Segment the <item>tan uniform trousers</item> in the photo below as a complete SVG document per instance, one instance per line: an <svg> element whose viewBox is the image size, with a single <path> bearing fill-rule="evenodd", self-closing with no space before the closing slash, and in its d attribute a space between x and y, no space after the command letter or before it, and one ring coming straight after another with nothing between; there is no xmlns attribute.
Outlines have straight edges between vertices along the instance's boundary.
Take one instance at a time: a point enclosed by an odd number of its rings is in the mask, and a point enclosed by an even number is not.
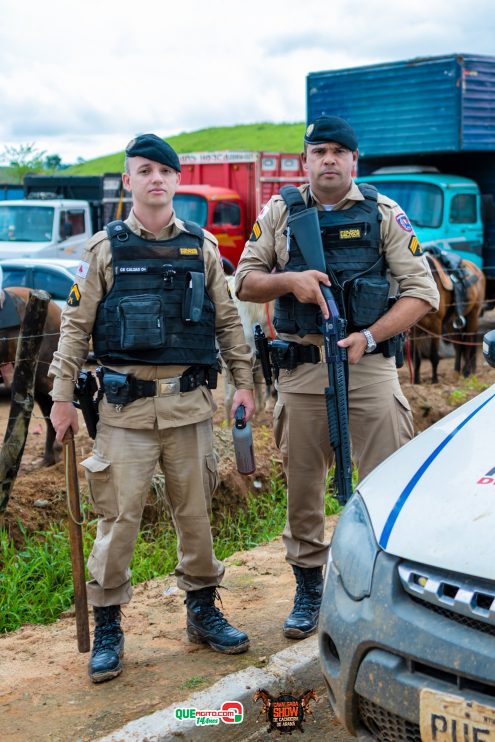
<svg viewBox="0 0 495 742"><path fill-rule="evenodd" d="M329 438L325 399L321 394L299 393L284 390L297 388L297 380L288 376L286 385L282 376L279 382L279 396L274 411L274 429L275 441L282 454L284 470L287 478L287 519L283 537L288 563L302 567L317 567L326 563L329 543L325 539L324 495L328 468L332 465L334 457ZM389 364L384 379L373 358L370 372L365 380L359 377L353 385L351 377L349 392L349 422L353 462L359 468L360 480L392 453L414 436L413 423L409 404L402 392L395 369L391 374ZM323 387L328 384L326 364L319 364L318 377ZM361 368L354 376L363 377ZM300 366L293 374L304 368Z"/></svg>
<svg viewBox="0 0 495 742"><path fill-rule="evenodd" d="M214 555L210 523L211 497L217 485L216 457L213 448L212 423L210 419L203 422L160 430L156 429L147 430L113 427L100 422L92 456L81 463L85 468L92 502L99 517L96 538L87 564L91 579L87 584L89 604L100 607L123 604L130 601L132 594L129 567L140 525L143 510L157 462L165 476L167 504L172 515L178 538L178 564L175 571L179 588L188 591L219 584L224 573L224 566Z"/></svg>

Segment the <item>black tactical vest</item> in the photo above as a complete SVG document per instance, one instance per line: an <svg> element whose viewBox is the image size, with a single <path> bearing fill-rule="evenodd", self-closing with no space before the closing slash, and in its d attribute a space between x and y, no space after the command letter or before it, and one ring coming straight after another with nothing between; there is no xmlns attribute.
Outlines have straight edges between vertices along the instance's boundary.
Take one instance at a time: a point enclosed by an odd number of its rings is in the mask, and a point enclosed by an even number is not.
<svg viewBox="0 0 495 742"><path fill-rule="evenodd" d="M386 263L380 252L380 229L381 215L378 209L376 189L372 185L360 184L359 188L365 198L346 210L318 211L327 272L332 283L332 289L341 313L347 320L348 332L368 327L388 310L389 283L386 277ZM322 319L321 312L316 305L299 303L293 294L287 294L276 300L274 324L279 333L297 334L302 337L310 333L321 333ZM289 259L283 271L303 271L309 269L293 236L289 235ZM285 189L284 199L291 215L307 207L299 190L295 188Z"/></svg>
<svg viewBox="0 0 495 742"><path fill-rule="evenodd" d="M146 240L133 233L124 222L114 221L106 227L111 244L114 284L98 307L93 334L94 353L101 363L112 365L142 364L159 365L216 365L217 355L215 340L215 307L205 289L205 274L203 252L204 233L195 223L185 222L186 231L164 241Z"/></svg>

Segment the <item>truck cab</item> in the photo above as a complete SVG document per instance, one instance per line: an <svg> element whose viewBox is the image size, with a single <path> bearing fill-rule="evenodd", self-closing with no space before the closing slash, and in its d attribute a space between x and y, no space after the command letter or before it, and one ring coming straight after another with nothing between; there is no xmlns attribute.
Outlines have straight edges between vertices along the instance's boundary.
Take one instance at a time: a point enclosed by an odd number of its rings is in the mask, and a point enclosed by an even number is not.
<svg viewBox="0 0 495 742"><path fill-rule="evenodd" d="M401 206L409 218L419 240L424 249L431 245L454 250L463 258L471 261L481 268L483 267L484 228L482 216L480 191L476 182L466 177L442 174L435 167L392 166L380 168L371 174L357 178L357 182L366 182L374 185L377 190L395 201Z"/></svg>
<svg viewBox="0 0 495 742"><path fill-rule="evenodd" d="M37 257L50 258L75 258L81 255L85 243L92 234L92 225L88 201L55 199L23 199L0 202L0 259Z"/></svg>
<svg viewBox="0 0 495 742"><path fill-rule="evenodd" d="M246 235L246 216L245 207L238 193L231 189L206 185L180 185L174 197L174 208L177 215L180 219L194 221L200 226L213 234L217 238L225 272L229 275L233 273L240 257L245 243Z"/></svg>

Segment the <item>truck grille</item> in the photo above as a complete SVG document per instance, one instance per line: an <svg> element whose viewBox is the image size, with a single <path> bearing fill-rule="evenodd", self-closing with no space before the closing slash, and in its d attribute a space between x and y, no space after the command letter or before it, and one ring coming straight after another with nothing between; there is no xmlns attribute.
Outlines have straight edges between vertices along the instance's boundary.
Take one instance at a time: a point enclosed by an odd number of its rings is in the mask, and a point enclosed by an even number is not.
<svg viewBox="0 0 495 742"><path fill-rule="evenodd" d="M361 696L358 696L358 712L361 723L363 724L377 742L421 742L420 729L418 725L408 721L384 709L376 704Z"/></svg>
<svg viewBox="0 0 495 742"><path fill-rule="evenodd" d="M491 582L455 575L431 568L409 563L401 563L398 569L401 582L404 589L416 601L420 602L432 610L469 627L495 636L495 585Z"/></svg>

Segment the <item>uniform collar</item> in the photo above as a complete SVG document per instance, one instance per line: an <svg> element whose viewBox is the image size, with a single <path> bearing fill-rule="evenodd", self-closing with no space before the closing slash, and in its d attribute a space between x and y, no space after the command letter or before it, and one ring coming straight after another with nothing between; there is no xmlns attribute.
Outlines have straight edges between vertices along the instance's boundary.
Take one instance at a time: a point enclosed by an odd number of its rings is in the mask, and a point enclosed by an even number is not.
<svg viewBox="0 0 495 742"><path fill-rule="evenodd" d="M183 231L183 222L177 218L174 210L168 224L163 227L158 235L156 235L148 230L140 221L135 214L132 208L125 222L134 233L145 239L149 239L164 240L169 239L175 236L181 231Z"/></svg>
<svg viewBox="0 0 495 742"><path fill-rule="evenodd" d="M353 180L350 188L346 195L332 207L337 210L346 207L348 201L360 201L364 200L364 197L354 180ZM311 199L318 209L322 210L323 206L316 196L311 191L309 184L304 187L306 189L302 194L307 196L307 200Z"/></svg>

